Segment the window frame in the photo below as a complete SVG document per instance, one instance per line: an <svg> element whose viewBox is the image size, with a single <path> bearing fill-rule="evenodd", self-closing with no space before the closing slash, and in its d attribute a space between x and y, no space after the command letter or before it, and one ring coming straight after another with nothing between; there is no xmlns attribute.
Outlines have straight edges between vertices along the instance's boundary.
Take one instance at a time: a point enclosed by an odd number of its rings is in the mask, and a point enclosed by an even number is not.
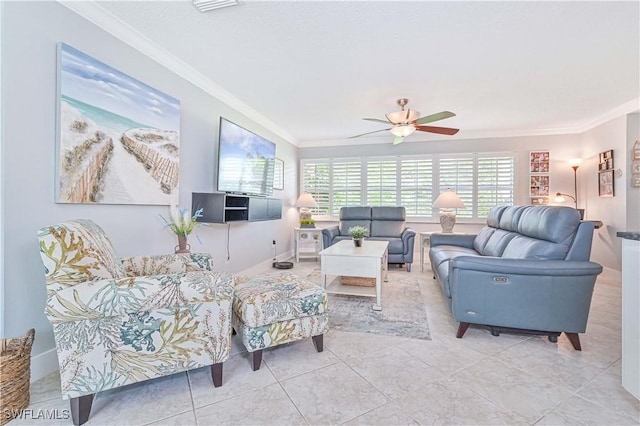
<svg viewBox="0 0 640 426"><path fill-rule="evenodd" d="M396 161L396 205L401 205L403 191L402 186L402 161L431 160L431 187L427 189L431 191L432 197L430 204L434 202L437 195L450 187L446 185L441 185L441 160L446 159L472 159L472 179L470 184L471 190L471 202L469 208L472 214L467 217L459 213L457 222L465 223L484 223L487 216L479 216L477 211L481 210L479 197L479 159L502 158L508 157L511 161L511 203L515 204L517 197L517 153L513 151L501 151L497 152L467 153L442 153L390 156L331 157L300 159L300 172L299 187L300 193L305 192L304 183L305 164L329 164L329 180L328 209L329 215L321 215L316 211L312 210L315 219L319 221L339 221L338 210L333 204L334 198L333 194L334 182L333 165L348 162L360 162L360 201L358 205L370 205L367 185L368 181L369 163L392 161ZM407 221L412 222L438 222L438 209L431 208L431 215L413 215L407 214ZM494 184L496 194L501 193L499 182Z"/></svg>

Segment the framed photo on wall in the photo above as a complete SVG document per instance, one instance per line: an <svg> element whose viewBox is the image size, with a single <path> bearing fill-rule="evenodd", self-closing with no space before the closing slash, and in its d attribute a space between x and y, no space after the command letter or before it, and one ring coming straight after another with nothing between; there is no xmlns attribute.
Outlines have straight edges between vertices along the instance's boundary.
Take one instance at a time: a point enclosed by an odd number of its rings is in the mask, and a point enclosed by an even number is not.
<svg viewBox="0 0 640 426"><path fill-rule="evenodd" d="M284 161L278 158L275 158L274 169L274 174L273 189L280 190L284 189Z"/></svg>
<svg viewBox="0 0 640 426"><path fill-rule="evenodd" d="M174 205L178 203L179 193L180 115L180 101L64 43L58 43L58 59L56 165L56 203L65 203Z"/></svg>
<svg viewBox="0 0 640 426"><path fill-rule="evenodd" d="M548 205L549 203L549 198L547 197L532 197L530 200L530 204L533 205Z"/></svg>
<svg viewBox="0 0 640 426"><path fill-rule="evenodd" d="M612 197L615 195L614 188L614 170L607 170L605 171L599 172L598 186L599 190L599 197Z"/></svg>
<svg viewBox="0 0 640 426"><path fill-rule="evenodd" d="M530 151L530 173L549 173L550 169L549 160L550 160L549 151Z"/></svg>
<svg viewBox="0 0 640 426"><path fill-rule="evenodd" d="M530 175L530 197L549 197L549 185L550 179L548 175Z"/></svg>

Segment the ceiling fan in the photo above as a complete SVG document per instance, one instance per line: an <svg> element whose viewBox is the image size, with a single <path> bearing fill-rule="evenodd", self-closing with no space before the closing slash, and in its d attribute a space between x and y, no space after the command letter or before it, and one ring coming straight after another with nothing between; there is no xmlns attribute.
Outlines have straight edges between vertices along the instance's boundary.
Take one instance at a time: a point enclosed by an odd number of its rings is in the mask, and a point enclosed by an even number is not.
<svg viewBox="0 0 640 426"><path fill-rule="evenodd" d="M401 107L401 111L397 111L386 114L386 120L371 118L363 118L365 120L394 125L389 128L366 133L350 137L354 138L374 133L385 131L390 131L395 137L393 143L395 145L403 142L405 138L417 130L420 131L448 135L455 135L460 129L430 126L425 126L425 124L456 116L453 112L445 111L418 118L421 114L417 111L409 109L405 111L405 107L409 100L406 98L397 99L397 104Z"/></svg>

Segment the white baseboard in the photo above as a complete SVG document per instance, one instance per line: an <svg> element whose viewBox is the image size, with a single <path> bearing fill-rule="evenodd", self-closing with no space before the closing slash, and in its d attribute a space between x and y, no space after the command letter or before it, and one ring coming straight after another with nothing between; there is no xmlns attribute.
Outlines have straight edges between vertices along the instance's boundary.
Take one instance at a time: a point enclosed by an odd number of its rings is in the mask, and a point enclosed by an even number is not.
<svg viewBox="0 0 640 426"><path fill-rule="evenodd" d="M272 267L273 259L269 259L262 262L244 270L238 273L237 275L254 275L264 271L264 270ZM276 261L284 261L293 258L293 252L292 250L276 256Z"/></svg>
<svg viewBox="0 0 640 426"><path fill-rule="evenodd" d="M32 357L31 359L30 374L30 382L34 382L59 370L59 367L56 349L54 348Z"/></svg>

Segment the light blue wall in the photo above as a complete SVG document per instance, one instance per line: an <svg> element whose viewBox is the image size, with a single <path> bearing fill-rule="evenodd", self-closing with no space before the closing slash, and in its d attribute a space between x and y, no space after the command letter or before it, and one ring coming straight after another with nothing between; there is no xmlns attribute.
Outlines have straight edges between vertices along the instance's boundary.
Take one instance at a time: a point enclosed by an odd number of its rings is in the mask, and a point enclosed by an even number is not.
<svg viewBox="0 0 640 426"><path fill-rule="evenodd" d="M3 278L5 305L1 313L4 324L4 336L22 336L29 327L36 327L36 338L33 352L35 356L54 348L52 329L43 313L46 294L36 235L40 227L75 218L91 218L108 232L119 255L172 253L177 240L162 224L158 215L168 213L167 206L117 205L75 205L54 203L54 174L56 115L56 43L64 42L180 100L181 114L180 205L189 207L192 192L209 192L215 190L214 177L216 164L218 122L221 115L277 143L277 156L285 162L285 191L275 191L274 196L283 199L283 219L264 223L233 224L230 229L230 260L226 262L227 229L226 225L210 225L197 230L203 245L191 238L192 250L213 253L216 269L234 272L241 271L271 258L271 240L278 239L278 253L292 250L292 228L297 224L297 214L291 206L297 197L297 148L102 30L56 2L2 2L2 87L3 135L2 142L3 164L3 240L5 245Z"/></svg>

